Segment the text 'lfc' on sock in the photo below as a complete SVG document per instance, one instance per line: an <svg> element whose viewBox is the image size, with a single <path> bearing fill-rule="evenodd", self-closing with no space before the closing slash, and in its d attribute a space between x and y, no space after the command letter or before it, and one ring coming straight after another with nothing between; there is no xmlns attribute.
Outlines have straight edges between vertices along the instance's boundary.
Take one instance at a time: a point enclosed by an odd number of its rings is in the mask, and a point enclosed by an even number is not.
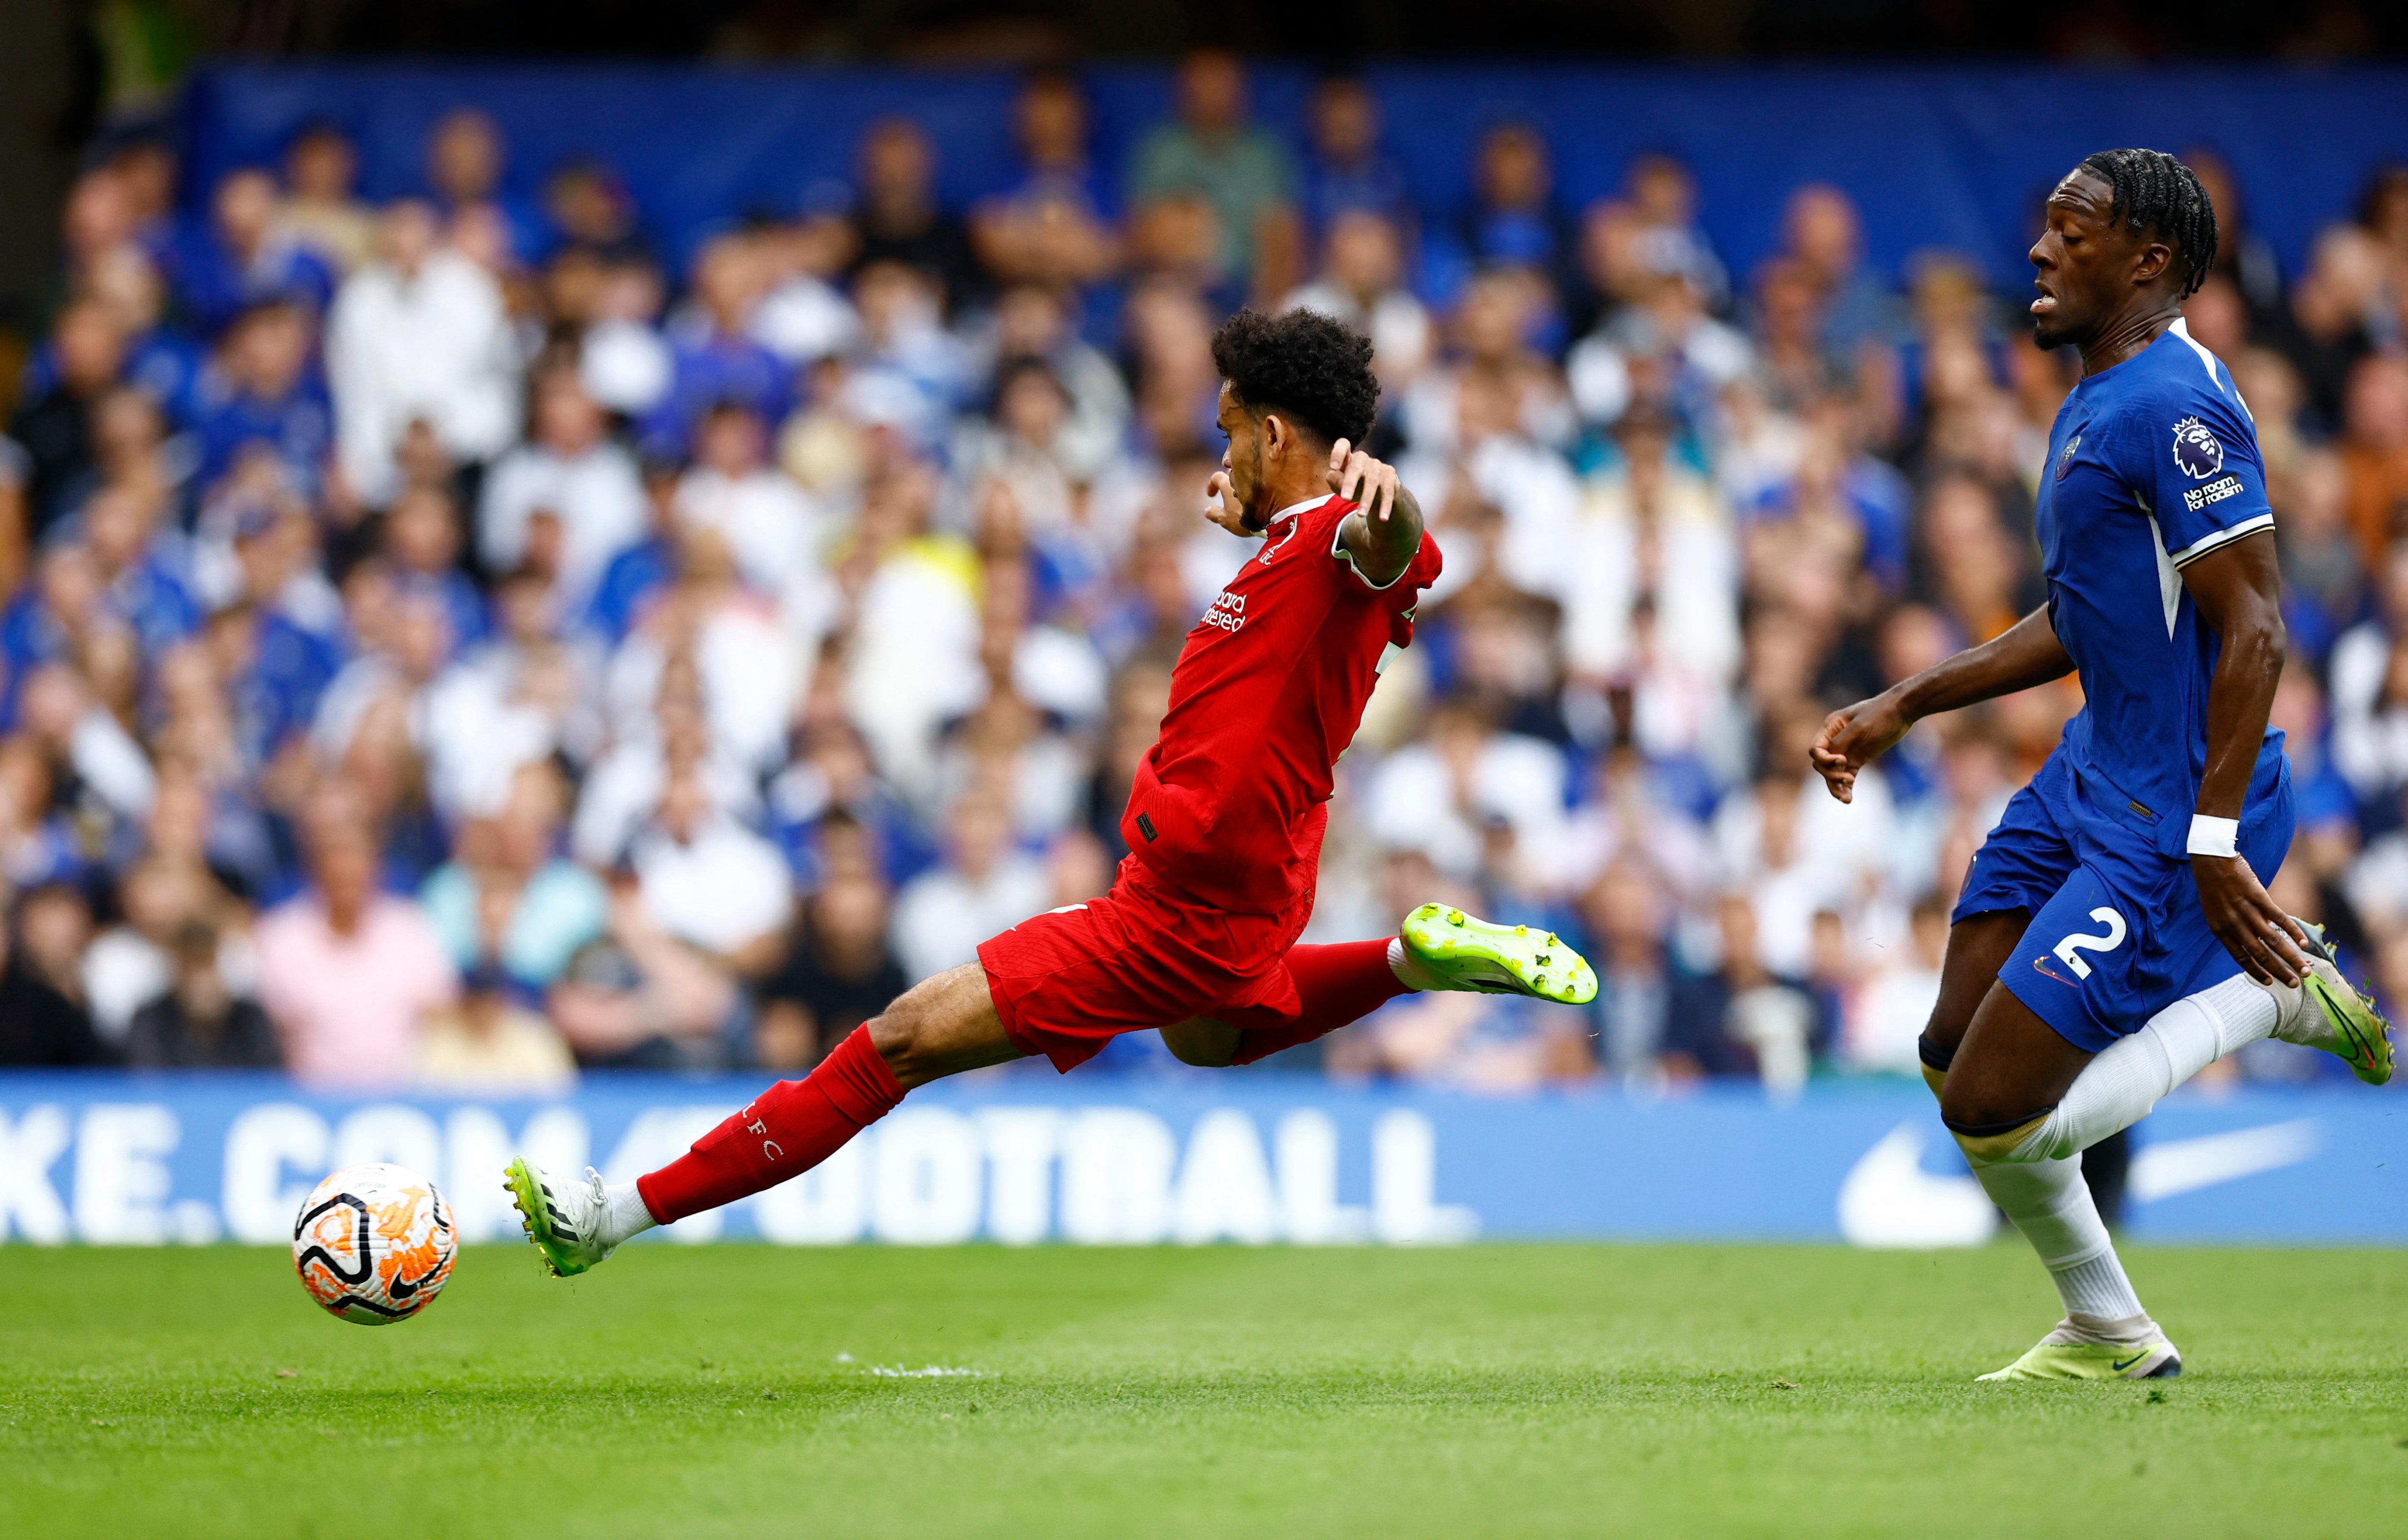
<svg viewBox="0 0 2408 1540"><path fill-rule="evenodd" d="M802 1081L777 1081L749 1105L699 1138L685 1155L637 1181L648 1211L663 1224L725 1204L789 1180L812 1168L901 1101L905 1092L871 1042L867 1025L851 1033Z"/></svg>

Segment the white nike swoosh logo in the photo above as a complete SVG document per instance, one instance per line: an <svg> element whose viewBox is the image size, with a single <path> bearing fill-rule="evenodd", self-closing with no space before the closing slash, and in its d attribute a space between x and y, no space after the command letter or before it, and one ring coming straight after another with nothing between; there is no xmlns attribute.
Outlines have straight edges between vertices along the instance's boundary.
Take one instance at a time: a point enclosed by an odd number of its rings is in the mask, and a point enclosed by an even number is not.
<svg viewBox="0 0 2408 1540"><path fill-rule="evenodd" d="M1920 1168L1928 1139L1923 1119L1911 1119L1893 1129L1853 1165L1842 1182L1837 1199L1837 1221L1843 1238L1858 1247L1918 1249L1979 1246L1988 1242L1997 1227L1996 1211L1974 1177L1959 1173L1932 1173Z"/></svg>
<svg viewBox="0 0 2408 1540"><path fill-rule="evenodd" d="M2322 1142L2318 1119L2306 1118L2212 1135L2144 1145L2132 1156L2128 1189L2134 1202L2151 1202L2300 1163L2315 1156Z"/></svg>

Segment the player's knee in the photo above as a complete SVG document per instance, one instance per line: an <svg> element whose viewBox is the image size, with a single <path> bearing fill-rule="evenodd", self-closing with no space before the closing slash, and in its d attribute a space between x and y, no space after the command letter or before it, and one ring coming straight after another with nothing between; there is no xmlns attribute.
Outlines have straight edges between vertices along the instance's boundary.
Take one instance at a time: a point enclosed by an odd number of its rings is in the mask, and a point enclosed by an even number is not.
<svg viewBox="0 0 2408 1540"><path fill-rule="evenodd" d="M1953 1041L1944 1044L1936 1039L1931 1029L1928 1028L1917 1043L1921 1074L1935 1099L1944 1100L1944 1084L1948 1069L1954 1058L1955 1044Z"/></svg>
<svg viewBox="0 0 2408 1540"><path fill-rule="evenodd" d="M2042 1135L2055 1108L2019 1115L1985 1116L1951 1104L1951 1098L1942 1093L1942 1120L1968 1159L1978 1165L2038 1160L2048 1157Z"/></svg>
<svg viewBox="0 0 2408 1540"><path fill-rule="evenodd" d="M1200 1067L1219 1068L1230 1065L1240 1045L1240 1030L1212 1018L1196 1017L1161 1029L1160 1035L1168 1050L1182 1062Z"/></svg>
<svg viewBox="0 0 2408 1540"><path fill-rule="evenodd" d="M933 1077L937 1018L930 981L924 981L890 1003L887 1009L866 1024L872 1044L900 1083L910 1087Z"/></svg>
<svg viewBox="0 0 2408 1540"><path fill-rule="evenodd" d="M909 1085L912 1081L908 1076L919 1067L915 1051L920 1046L920 1035L915 1029L918 1019L913 1013L904 1008L905 1000L899 1000L865 1024L873 1046L899 1082Z"/></svg>

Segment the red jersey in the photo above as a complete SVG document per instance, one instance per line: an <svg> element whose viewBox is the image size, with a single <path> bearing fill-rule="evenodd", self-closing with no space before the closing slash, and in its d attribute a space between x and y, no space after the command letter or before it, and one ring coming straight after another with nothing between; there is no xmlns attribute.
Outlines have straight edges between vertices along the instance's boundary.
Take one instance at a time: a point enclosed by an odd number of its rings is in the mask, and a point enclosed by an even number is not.
<svg viewBox="0 0 2408 1540"><path fill-rule="evenodd" d="M1120 830L1137 859L1168 888L1214 908L1276 914L1311 890L1335 763L1354 736L1387 649L1410 645L1418 594L1442 569L1440 549L1426 531L1406 571L1385 588L1373 588L1355 569L1339 540L1341 523L1357 506L1334 496L1273 520L1264 540L1184 639L1158 740L1140 762Z"/></svg>

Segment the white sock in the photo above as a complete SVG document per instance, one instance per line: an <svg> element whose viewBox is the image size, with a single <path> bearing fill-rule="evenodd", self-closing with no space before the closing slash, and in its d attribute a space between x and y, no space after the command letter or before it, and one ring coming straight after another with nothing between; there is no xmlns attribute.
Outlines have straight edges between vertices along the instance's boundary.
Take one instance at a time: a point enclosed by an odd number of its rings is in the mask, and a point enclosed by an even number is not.
<svg viewBox="0 0 2408 1540"><path fill-rule="evenodd" d="M614 1247L657 1225L642 1199L635 1182L606 1187L607 1207L600 1238L605 1245Z"/></svg>
<svg viewBox="0 0 2408 1540"><path fill-rule="evenodd" d="M2052 1274L2069 1317L2096 1325L2148 1318L2113 1247L2089 1260Z"/></svg>
<svg viewBox="0 0 2408 1540"><path fill-rule="evenodd" d="M2114 1341L2154 1330L2115 1254L2111 1237L2082 1176L2079 1156L2036 1162L1973 1163L1973 1172L1985 1192L2023 1233L2051 1274L2070 1320Z"/></svg>
<svg viewBox="0 0 2408 1540"><path fill-rule="evenodd" d="M2244 974L2172 1002L2131 1035L2110 1045L2087 1064L2043 1123L2004 1159L2016 1163L2053 1160L2073 1155L2145 1116L2159 1100L2215 1059L2272 1034L2279 1015L2278 1001L2267 989Z"/></svg>
<svg viewBox="0 0 2408 1540"><path fill-rule="evenodd" d="M1393 975L1409 989L1418 992L1448 988L1448 981L1422 965L1412 957L1399 938L1391 938L1387 945L1386 959Z"/></svg>

